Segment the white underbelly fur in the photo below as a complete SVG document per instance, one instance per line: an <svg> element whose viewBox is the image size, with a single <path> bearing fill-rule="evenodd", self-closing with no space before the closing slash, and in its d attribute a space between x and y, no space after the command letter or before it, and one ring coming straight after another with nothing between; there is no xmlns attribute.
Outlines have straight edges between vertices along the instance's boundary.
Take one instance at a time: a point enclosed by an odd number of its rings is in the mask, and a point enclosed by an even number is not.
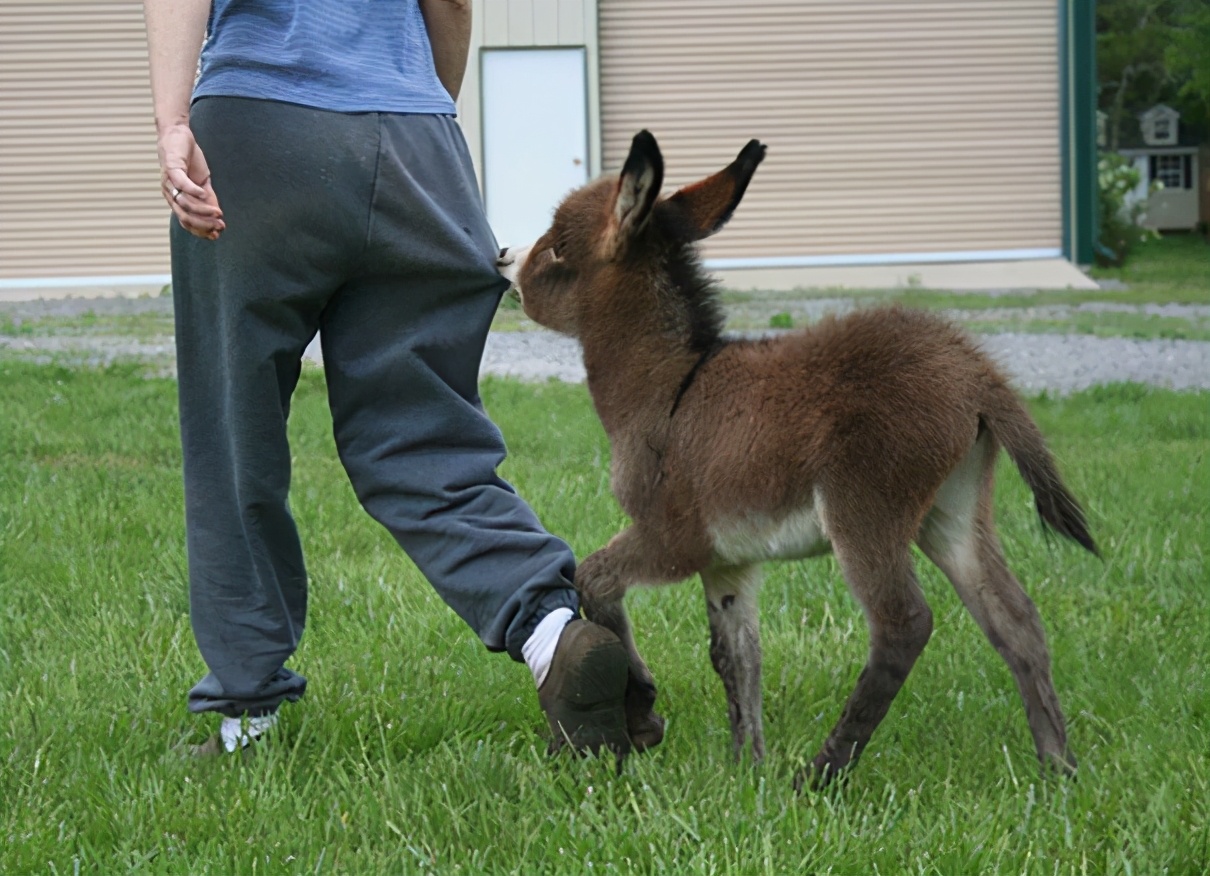
<svg viewBox="0 0 1210 876"><path fill-rule="evenodd" d="M744 514L717 522L709 528L717 558L728 564L739 565L764 561L804 558L827 553L831 547L825 528L821 504L817 495L813 504L777 518L762 514Z"/></svg>

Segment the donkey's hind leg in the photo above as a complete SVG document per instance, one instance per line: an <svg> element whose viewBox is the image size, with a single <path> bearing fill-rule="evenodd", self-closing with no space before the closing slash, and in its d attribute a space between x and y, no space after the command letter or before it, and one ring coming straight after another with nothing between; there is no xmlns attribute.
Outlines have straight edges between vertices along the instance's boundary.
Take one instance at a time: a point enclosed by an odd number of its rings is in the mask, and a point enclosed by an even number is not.
<svg viewBox="0 0 1210 876"><path fill-rule="evenodd" d="M909 545L871 544L842 537L840 533L853 530L836 526L833 548L849 587L865 611L870 638L868 658L838 722L809 768L796 775L795 788L801 790L805 782L816 788L824 787L843 770L856 762L889 708L931 635L932 614L915 577Z"/></svg>
<svg viewBox="0 0 1210 876"><path fill-rule="evenodd" d="M758 606L758 593L762 575L760 566L712 568L701 573L704 586L711 634L710 654L712 662L723 683L727 697L734 756L739 759L746 739L751 741L753 760L760 761L765 753L762 722L761 653Z"/></svg>
<svg viewBox="0 0 1210 876"><path fill-rule="evenodd" d="M1050 660L1043 628L1036 608L1008 567L993 525L992 482L994 474L995 446L984 436L942 488L934 506L926 518L918 539L920 547L951 581L960 598L1013 673L1022 699L1040 762L1064 773L1074 773L1076 760L1068 753L1064 718L1051 678Z"/></svg>

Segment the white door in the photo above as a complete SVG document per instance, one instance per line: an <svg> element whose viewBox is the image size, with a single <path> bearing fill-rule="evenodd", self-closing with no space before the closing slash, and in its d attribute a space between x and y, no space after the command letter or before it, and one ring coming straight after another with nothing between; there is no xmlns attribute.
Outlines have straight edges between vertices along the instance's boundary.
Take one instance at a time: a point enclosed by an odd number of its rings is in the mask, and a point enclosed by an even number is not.
<svg viewBox="0 0 1210 876"><path fill-rule="evenodd" d="M1199 210L1197 182L1198 178L1197 155L1178 155L1162 154L1152 156L1149 162L1154 173L1151 183L1162 183L1160 187L1150 193L1142 222L1145 226L1159 230L1191 230L1198 224Z"/></svg>
<svg viewBox="0 0 1210 876"><path fill-rule="evenodd" d="M525 245L540 236L549 227L554 208L569 191L587 182L587 121L585 52L583 48L485 50L482 57L483 167L486 213L501 245Z"/></svg>

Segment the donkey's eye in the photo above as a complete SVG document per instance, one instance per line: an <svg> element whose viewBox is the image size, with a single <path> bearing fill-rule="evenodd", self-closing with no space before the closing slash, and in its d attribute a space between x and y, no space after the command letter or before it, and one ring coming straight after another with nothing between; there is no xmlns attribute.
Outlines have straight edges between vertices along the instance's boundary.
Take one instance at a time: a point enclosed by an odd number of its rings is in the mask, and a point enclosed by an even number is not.
<svg viewBox="0 0 1210 876"><path fill-rule="evenodd" d="M549 249L549 252L552 258L556 262L561 262L562 260L558 244L552 244Z"/></svg>

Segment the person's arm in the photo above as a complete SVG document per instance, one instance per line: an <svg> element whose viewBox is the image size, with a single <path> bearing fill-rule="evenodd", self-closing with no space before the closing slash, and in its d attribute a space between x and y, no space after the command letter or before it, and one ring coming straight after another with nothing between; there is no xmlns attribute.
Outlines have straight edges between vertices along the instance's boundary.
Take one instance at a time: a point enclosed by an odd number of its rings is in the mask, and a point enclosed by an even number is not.
<svg viewBox="0 0 1210 876"><path fill-rule="evenodd" d="M470 0L419 0L431 46L437 75L442 84L454 99L458 98L465 73L470 45L472 12Z"/></svg>
<svg viewBox="0 0 1210 876"><path fill-rule="evenodd" d="M144 0L144 7L161 178L162 194L183 227L201 238L216 239L225 227L217 198L211 185L207 164L189 126L189 107L198 60L210 10L210 0Z"/></svg>

